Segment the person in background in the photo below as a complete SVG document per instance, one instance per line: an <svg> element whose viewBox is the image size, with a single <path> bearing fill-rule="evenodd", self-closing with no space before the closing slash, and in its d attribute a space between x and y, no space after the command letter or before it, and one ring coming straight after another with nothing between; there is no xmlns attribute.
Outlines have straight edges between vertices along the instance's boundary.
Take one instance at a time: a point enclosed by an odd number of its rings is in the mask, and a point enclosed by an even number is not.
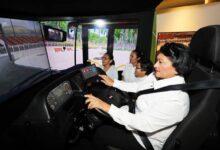
<svg viewBox="0 0 220 150"><path fill-rule="evenodd" d="M145 132L145 138L149 139L148 145L152 145L154 150L161 150L166 140L174 130L178 124L185 118L189 111L190 101L188 93L186 91L178 90L171 90L162 92L143 94L137 98L135 108L135 114L129 112L129 107L125 105L119 108L112 104L109 104L91 94L85 95L86 99L86 104L88 104L88 109L100 109L109 114L114 121L116 125L109 124L100 126L96 131L94 137L94 143L96 150L106 150L108 145L110 145L125 150L145 150L146 148L137 131ZM189 73L192 68L192 63L188 48L182 44L176 43L167 43L161 47L157 55L157 60L154 66L154 72L149 75L141 82L136 82L128 83L121 81L111 79L105 75L100 75L102 82L108 86L114 87L124 91L137 93L139 91L153 88L154 90L162 88L167 86L181 84L185 84L185 76Z"/></svg>
<svg viewBox="0 0 220 150"><path fill-rule="evenodd" d="M153 72L153 65L151 61L149 60L143 60L141 59L137 64L135 68L135 73L134 73L136 78L136 82L138 82L144 80L145 80L145 77L146 79L148 75Z"/></svg>
<svg viewBox="0 0 220 150"><path fill-rule="evenodd" d="M107 76L108 76L112 79L118 79L118 72L115 66L114 58L112 54L107 52L108 53L105 53L102 57L102 66L101 68L106 72Z"/></svg>
<svg viewBox="0 0 220 150"><path fill-rule="evenodd" d="M122 73L122 80L126 82L135 82L136 80L135 73L134 75L135 71L135 67L140 59L141 59L141 53L139 51L135 50L133 50L130 55L130 63L126 65L124 71Z"/></svg>

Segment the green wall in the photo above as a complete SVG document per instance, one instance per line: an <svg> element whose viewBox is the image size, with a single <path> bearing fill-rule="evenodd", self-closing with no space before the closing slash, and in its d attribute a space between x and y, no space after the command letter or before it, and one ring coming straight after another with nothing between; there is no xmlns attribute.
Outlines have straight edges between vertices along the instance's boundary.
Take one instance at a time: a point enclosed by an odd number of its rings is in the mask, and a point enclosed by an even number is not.
<svg viewBox="0 0 220 150"><path fill-rule="evenodd" d="M156 13L155 11L154 16L153 22L152 37L151 45L150 60L154 63L155 63L156 49L157 40L156 37Z"/></svg>

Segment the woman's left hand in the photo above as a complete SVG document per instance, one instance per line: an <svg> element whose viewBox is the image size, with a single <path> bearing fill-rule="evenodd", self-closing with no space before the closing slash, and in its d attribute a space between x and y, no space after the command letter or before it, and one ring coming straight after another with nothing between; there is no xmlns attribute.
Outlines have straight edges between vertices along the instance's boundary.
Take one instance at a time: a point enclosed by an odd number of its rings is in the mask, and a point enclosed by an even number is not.
<svg viewBox="0 0 220 150"><path fill-rule="evenodd" d="M87 105L88 103L88 109L95 109L93 108L97 109L100 109L106 112L108 112L110 108L110 105L100 99L96 97L91 94L87 94L83 96L87 98L85 102Z"/></svg>

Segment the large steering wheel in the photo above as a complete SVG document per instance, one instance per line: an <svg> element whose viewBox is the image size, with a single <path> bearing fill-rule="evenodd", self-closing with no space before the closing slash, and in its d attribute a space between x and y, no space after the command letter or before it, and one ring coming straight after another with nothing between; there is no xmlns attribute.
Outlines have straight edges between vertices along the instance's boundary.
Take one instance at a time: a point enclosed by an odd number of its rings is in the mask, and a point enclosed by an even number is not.
<svg viewBox="0 0 220 150"><path fill-rule="evenodd" d="M98 76L94 76L96 77L91 78L86 81L86 93L91 93L95 96L99 98L109 104L113 104L118 107L120 107L126 104L130 101L130 97L128 93L112 87L107 86L103 83L101 82L101 78ZM105 112L101 110L97 110L99 113L105 116L109 117L109 115ZM101 68L97 68L99 74L106 75L106 74Z"/></svg>

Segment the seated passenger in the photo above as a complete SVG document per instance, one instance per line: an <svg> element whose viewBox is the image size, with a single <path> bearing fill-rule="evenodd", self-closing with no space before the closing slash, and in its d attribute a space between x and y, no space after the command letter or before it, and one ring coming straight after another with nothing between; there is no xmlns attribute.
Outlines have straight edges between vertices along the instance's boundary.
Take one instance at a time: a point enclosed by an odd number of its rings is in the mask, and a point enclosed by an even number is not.
<svg viewBox="0 0 220 150"><path fill-rule="evenodd" d="M104 54L102 58L102 66L101 68L106 72L107 76L108 76L113 79L118 79L118 73L116 68L115 65L114 59L112 54L107 52L107 53Z"/></svg>
<svg viewBox="0 0 220 150"><path fill-rule="evenodd" d="M135 73L134 73L136 78L136 82L138 82L144 80L145 80L146 77L151 73L152 73L153 69L153 65L151 61L149 60L144 61L146 60L140 60L140 62L138 62L135 68Z"/></svg>
<svg viewBox="0 0 220 150"><path fill-rule="evenodd" d="M139 51L135 50L133 50L130 55L130 63L128 64L126 64L125 68L122 73L122 80L126 82L132 82L136 81L136 78L134 72L135 74L135 67L140 59L141 59L141 53Z"/></svg>
<svg viewBox="0 0 220 150"><path fill-rule="evenodd" d="M84 96L87 98L86 102L88 105L88 109L100 109L108 113L117 124L109 124L101 126L97 129L94 138L94 145L96 146L95 150L105 150L108 145L119 148L123 150L145 150L145 146L142 141L137 131L145 132L146 136L155 150L161 150L166 140L176 127L176 125L185 118L189 111L189 96L187 92L179 90L174 91L168 91L146 94L142 95L137 98L135 107L136 113L130 113L127 105L123 106L119 108L112 104L111 105L96 97L90 94ZM143 90L152 88L157 89L167 86L186 83L185 82L184 76L189 72L192 67L187 47L181 44L175 43L166 43L160 50L157 55L157 61L153 69L156 70L141 82L128 83L121 81L111 79L104 75L100 75L102 82L109 86L112 86L121 90L129 92L137 92Z"/></svg>

